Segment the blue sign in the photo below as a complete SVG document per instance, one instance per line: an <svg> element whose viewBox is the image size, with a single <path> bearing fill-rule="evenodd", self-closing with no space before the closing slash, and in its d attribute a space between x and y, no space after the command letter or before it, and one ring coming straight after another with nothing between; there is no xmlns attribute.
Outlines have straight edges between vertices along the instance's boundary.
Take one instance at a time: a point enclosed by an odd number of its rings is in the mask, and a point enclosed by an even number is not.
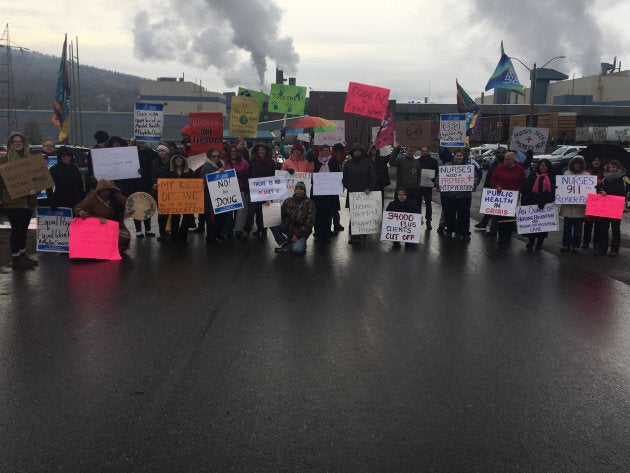
<svg viewBox="0 0 630 473"><path fill-rule="evenodd" d="M447 147L463 147L466 143L467 119L467 113L462 113L460 114L442 114L440 117L440 146Z"/></svg>
<svg viewBox="0 0 630 473"><path fill-rule="evenodd" d="M37 207L37 251L48 252L69 252L69 226L72 219L72 209L64 207L59 207L54 213L50 207Z"/></svg>
<svg viewBox="0 0 630 473"><path fill-rule="evenodd" d="M136 103L134 111L134 136L137 141L160 141L163 129L164 116L163 109L163 104L151 103Z"/></svg>
<svg viewBox="0 0 630 473"><path fill-rule="evenodd" d="M219 172L211 173L206 175L206 180L212 204L215 214L236 210L244 207L242 198L235 170L230 169L224 172Z"/></svg>

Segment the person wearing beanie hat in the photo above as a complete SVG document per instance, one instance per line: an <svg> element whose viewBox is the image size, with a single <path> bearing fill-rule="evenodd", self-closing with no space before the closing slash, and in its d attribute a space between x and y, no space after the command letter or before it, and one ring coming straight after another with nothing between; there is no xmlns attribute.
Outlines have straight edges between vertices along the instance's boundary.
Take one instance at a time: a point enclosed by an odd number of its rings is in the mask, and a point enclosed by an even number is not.
<svg viewBox="0 0 630 473"><path fill-rule="evenodd" d="M62 146L57 149L57 164L53 165L50 170L51 175L55 184L54 190L49 188L47 191L49 204L53 212L58 207L65 207L74 208L85 196L81 174L79 169L74 162L72 150L66 146Z"/></svg>
<svg viewBox="0 0 630 473"><path fill-rule="evenodd" d="M252 149L249 167L249 178L272 177L275 175L276 167L272 155L272 148L267 144L259 141ZM257 230L254 234L259 241L264 241L267 236L267 230L265 227L263 219L263 202L250 202L248 204L248 212L247 219L241 239L247 241L249 233L252 229L255 217Z"/></svg>
<svg viewBox="0 0 630 473"><path fill-rule="evenodd" d="M158 145L156 149L156 152L162 151L169 152L169 148L165 145Z"/></svg>
<svg viewBox="0 0 630 473"><path fill-rule="evenodd" d="M37 261L29 257L26 253L26 245L29 223L36 205L36 197L38 189L32 189L28 195L11 199L4 181L0 176L0 204L8 218L11 229L10 236L10 249L12 257L12 269L31 268L37 265ZM7 154L0 157L0 164L23 159L27 159L31 157L30 147L27 139L23 134L15 132L10 134L6 144Z"/></svg>
<svg viewBox="0 0 630 473"><path fill-rule="evenodd" d="M277 226L271 227L272 234L279 246L274 251L281 252L290 251L295 254L301 254L305 253L307 240L311 233L315 219L315 205L313 201L306 196L306 187L303 181L299 181L295 184L294 195L284 201L281 207L281 224Z"/></svg>
<svg viewBox="0 0 630 473"><path fill-rule="evenodd" d="M309 161L304 157L304 153L305 149L303 145L299 143L295 143L292 147L290 157L286 160L284 162L281 169L289 172L289 174L293 174L295 172L306 172L313 173L314 163Z"/></svg>

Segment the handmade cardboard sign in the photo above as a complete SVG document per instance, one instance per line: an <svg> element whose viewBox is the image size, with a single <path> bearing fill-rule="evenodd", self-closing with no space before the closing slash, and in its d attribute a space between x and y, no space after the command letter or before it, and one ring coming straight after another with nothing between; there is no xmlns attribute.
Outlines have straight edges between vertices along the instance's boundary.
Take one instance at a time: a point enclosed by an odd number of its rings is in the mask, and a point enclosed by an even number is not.
<svg viewBox="0 0 630 473"><path fill-rule="evenodd" d="M287 188L287 184L286 177L282 176L271 176L273 177L250 178L249 180L250 198L251 202L271 201L277 199L286 194Z"/></svg>
<svg viewBox="0 0 630 473"><path fill-rule="evenodd" d="M83 258L113 260L118 260L122 259L119 252L118 245L120 226L118 222L107 220L103 224L99 218L90 217L85 219L79 218L72 219L69 229L69 258Z"/></svg>
<svg viewBox="0 0 630 473"><path fill-rule="evenodd" d="M484 188L481 199L479 212L483 214L487 214L499 216L515 216L519 192L517 191L510 191L504 190L500 191L490 188Z"/></svg>
<svg viewBox="0 0 630 473"><path fill-rule="evenodd" d="M37 207L37 243L36 250L43 252L58 252L69 253L69 226L72 220L72 209L64 207L59 207L54 213L50 207Z"/></svg>
<svg viewBox="0 0 630 473"><path fill-rule="evenodd" d="M382 223L382 195L380 191L374 191L367 194L364 192L353 192L349 193L350 218L352 235L373 234L380 234Z"/></svg>
<svg viewBox="0 0 630 473"><path fill-rule="evenodd" d="M554 204L547 204L542 210L536 205L521 206L517 207L516 214L517 234L527 234L554 231L558 231L558 206Z"/></svg>
<svg viewBox="0 0 630 473"><path fill-rule="evenodd" d="M440 146L447 147L461 147L465 146L467 129L466 120L467 118L465 113L460 114L444 114L440 115Z"/></svg>
<svg viewBox="0 0 630 473"><path fill-rule="evenodd" d="M158 181L158 214L195 214L204 213L204 203L203 180L194 178L170 178L164 179L160 178Z"/></svg>
<svg viewBox="0 0 630 473"><path fill-rule="evenodd" d="M54 187L54 182L50 174L46 162L41 154L37 154L27 158L13 160L4 164L0 165L0 174L7 189L10 198L15 199L29 195L33 191L37 193L42 190Z"/></svg>
<svg viewBox="0 0 630 473"><path fill-rule="evenodd" d="M469 191L473 190L475 178L474 173L474 165L470 164L465 164L461 165L448 165L439 167L439 188L441 192L448 192Z"/></svg>
<svg viewBox="0 0 630 473"><path fill-rule="evenodd" d="M386 114L390 91L390 89L388 89L354 82L350 82L344 106L344 112L378 119L382 120Z"/></svg>
<svg viewBox="0 0 630 473"><path fill-rule="evenodd" d="M420 233L420 228L422 225L422 215L418 213L392 212L393 211L383 211L381 233L381 241L390 241L410 243L419 243Z"/></svg>
<svg viewBox="0 0 630 473"><path fill-rule="evenodd" d="M129 146L127 147L101 148L96 148L91 150L93 169L96 179L101 179L118 180L136 178L140 177L139 170L140 166L139 164L138 151L136 146Z"/></svg>
<svg viewBox="0 0 630 473"><path fill-rule="evenodd" d="M624 209L626 204L624 196L609 195L603 196L599 194L588 194L586 208L586 215L616 219L622 219Z"/></svg>
<svg viewBox="0 0 630 473"><path fill-rule="evenodd" d="M556 176L556 183L555 204L587 204L587 195L596 193L597 179L597 175L583 174L576 175L566 175Z"/></svg>
<svg viewBox="0 0 630 473"><path fill-rule="evenodd" d="M343 176L343 172L323 172L319 173L313 173L312 177L313 179L313 196L326 195L339 195L343 194L343 186L342 182Z"/></svg>

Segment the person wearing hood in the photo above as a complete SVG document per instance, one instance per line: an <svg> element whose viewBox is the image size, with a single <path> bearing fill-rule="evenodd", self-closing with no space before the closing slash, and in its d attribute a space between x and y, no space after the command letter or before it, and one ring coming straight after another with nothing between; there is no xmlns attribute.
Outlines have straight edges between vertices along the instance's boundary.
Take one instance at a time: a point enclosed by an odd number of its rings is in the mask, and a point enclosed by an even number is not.
<svg viewBox="0 0 630 473"><path fill-rule="evenodd" d="M582 226L585 216L586 204L562 204L560 208L559 215L564 218L563 227L563 239L561 251L566 252L571 251L575 253L579 252L582 230ZM579 155L575 155L569 162L565 175L579 175L586 174L586 166L585 159Z"/></svg>
<svg viewBox="0 0 630 473"><path fill-rule="evenodd" d="M233 212L229 212L226 216L227 233L230 238L233 230L235 238L243 239L243 232L247 219L248 212L249 190L248 180L249 176L249 163L239 151L235 144L231 144L226 148L227 158L225 162L225 170L234 169L235 171L244 207Z"/></svg>
<svg viewBox="0 0 630 473"><path fill-rule="evenodd" d="M297 143L292 146L290 157L284 161L281 170L288 171L290 175L296 172L307 172L312 173L314 168L314 163L307 160L304 156L305 149L303 145L299 143Z"/></svg>
<svg viewBox="0 0 630 473"><path fill-rule="evenodd" d="M186 214L182 215L178 214L171 214L171 241L179 241L183 244L187 244L189 226L190 228L194 221L194 214ZM194 173L189 169L188 164L184 156L178 154L171 158L168 178L181 179L190 179L194 178Z"/></svg>
<svg viewBox="0 0 630 473"><path fill-rule="evenodd" d="M4 181L0 175L0 204L8 218L11 229L10 236L10 247L13 269L31 268L37 265L37 261L29 257L26 252L26 246L29 223L37 204L36 197L38 189L32 189L28 195L14 199L10 197ZM30 146L25 136L17 131L9 135L7 142L7 154L0 157L0 165L21 159L31 158Z"/></svg>
<svg viewBox="0 0 630 473"><path fill-rule="evenodd" d="M535 171L530 173L526 180L522 190L521 203L522 206L529 205L537 205L540 209L544 208L546 204L552 204L555 200L555 179L551 162L547 159L542 159L537 163ZM543 246L543 240L548 237L548 232L540 232L536 233L527 234L528 242L525 247L529 250L535 247L536 250L541 250Z"/></svg>
<svg viewBox="0 0 630 473"><path fill-rule="evenodd" d="M225 224L225 213L215 214L214 212L207 184L205 184L204 185L204 207L206 239L206 244L220 244L225 241L222 234L223 228ZM206 158L205 162L200 169L200 174L205 183L207 183L206 176L216 172L223 172L225 169L223 164L221 151L217 148L210 148L206 153Z"/></svg>
<svg viewBox="0 0 630 473"><path fill-rule="evenodd" d="M406 188L400 186L395 192L395 199L390 202L386 208L386 211L411 213L420 214L421 212L421 207L415 200L408 198ZM399 249L401 246L400 242L396 241L393 244L393 249ZM405 245L406 248L412 247L413 243L406 242Z"/></svg>
<svg viewBox="0 0 630 473"><path fill-rule="evenodd" d="M389 175L388 158L380 155L380 150L373 144L368 147L367 156L373 164L377 175L378 189L384 194L384 189L391 184L391 181Z"/></svg>
<svg viewBox="0 0 630 473"><path fill-rule="evenodd" d="M348 195L346 199L346 208L349 208L349 193L354 192L364 192L368 194L372 191L378 188L377 176L372 162L365 156L363 147L360 143L355 143L350 150L351 159L347 161L343 167L343 186L347 189ZM356 244L361 242L361 238L357 236L353 236L350 231L349 244Z"/></svg>
<svg viewBox="0 0 630 473"><path fill-rule="evenodd" d="M61 146L57 151L57 155L58 163L52 166L50 170L51 175L55 184L54 190L50 189L47 191L49 204L53 212L58 207L63 207L74 208L85 196L81 174L79 169L74 162L73 154L71 149L65 146Z"/></svg>
<svg viewBox="0 0 630 473"><path fill-rule="evenodd" d="M626 175L626 170L618 160L611 160L604 165L603 180L598 186L597 190L602 196L611 195L625 197L625 204L624 213L629 211L628 206L630 199L630 179ZM610 257L619 257L620 241L621 237L620 230L621 219L607 218L602 218L601 221L598 246L594 254L600 256L605 255L608 250L609 244L609 227L611 230L612 237L610 240Z"/></svg>
<svg viewBox="0 0 630 473"><path fill-rule="evenodd" d="M340 210L339 195L313 195L311 198L315 204L316 210L316 216L314 230L314 236L316 240L327 243L331 241L332 232L330 227L333 223L333 214ZM314 163L314 173L336 172L340 172L339 165L331 155L330 146L326 144L319 146L319 154Z"/></svg>
<svg viewBox="0 0 630 473"><path fill-rule="evenodd" d="M273 159L272 150L270 146L261 142L255 145L252 149L252 155L250 159L249 170L249 178L271 177L275 175L275 163ZM263 216L263 202L250 202L248 204L248 213L242 239L247 240L252 229L254 218L256 219L257 230L254 234L259 241L264 241L267 236L267 230L264 225Z"/></svg>
<svg viewBox="0 0 630 473"><path fill-rule="evenodd" d="M158 145L157 150L158 159L154 160L151 167L152 194L156 201L158 200L158 186L157 182L158 178L167 178L170 172L170 149L165 145ZM165 214L158 214L157 218L158 222L159 235L156 241L163 242L167 241L167 234L166 229L169 216Z"/></svg>
<svg viewBox="0 0 630 473"><path fill-rule="evenodd" d="M582 249L588 249L592 240L594 250L596 248L597 248L599 240L599 234L601 227L601 221L600 217L589 216L585 216L583 227ZM597 176L597 183L599 184L603 181L604 165L602 159L599 157L593 157L587 164L587 168L586 170L589 174Z"/></svg>
<svg viewBox="0 0 630 473"><path fill-rule="evenodd" d="M306 196L306 187L304 182L300 181L296 183L293 196L285 200L281 207L281 224L270 228L278 247L274 251L279 252L290 251L295 254L302 254L306 252L307 240L311 233L315 219L315 205L312 200Z"/></svg>
<svg viewBox="0 0 630 473"><path fill-rule="evenodd" d="M100 219L104 225L108 219L119 223L119 233L118 246L121 253L127 250L130 245L130 234L124 223L124 218L126 201L126 197L121 194L120 190L112 180L101 179L97 183L95 190L90 192L84 199L75 206L74 213L76 216L84 219L88 217L95 217Z"/></svg>

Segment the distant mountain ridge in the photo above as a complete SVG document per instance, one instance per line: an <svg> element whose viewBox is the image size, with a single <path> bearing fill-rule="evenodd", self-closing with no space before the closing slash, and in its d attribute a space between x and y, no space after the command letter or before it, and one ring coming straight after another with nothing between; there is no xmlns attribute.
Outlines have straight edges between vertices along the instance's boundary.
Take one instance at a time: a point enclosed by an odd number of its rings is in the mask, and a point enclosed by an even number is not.
<svg viewBox="0 0 630 473"><path fill-rule="evenodd" d="M16 105L16 109L52 110L52 102L55 91L60 58L36 52L13 50L12 57L13 75ZM98 111L131 112L140 93L140 82L145 79L140 77L97 68L90 66L80 65L81 107L83 111ZM71 95L76 98L76 91L71 90Z"/></svg>

